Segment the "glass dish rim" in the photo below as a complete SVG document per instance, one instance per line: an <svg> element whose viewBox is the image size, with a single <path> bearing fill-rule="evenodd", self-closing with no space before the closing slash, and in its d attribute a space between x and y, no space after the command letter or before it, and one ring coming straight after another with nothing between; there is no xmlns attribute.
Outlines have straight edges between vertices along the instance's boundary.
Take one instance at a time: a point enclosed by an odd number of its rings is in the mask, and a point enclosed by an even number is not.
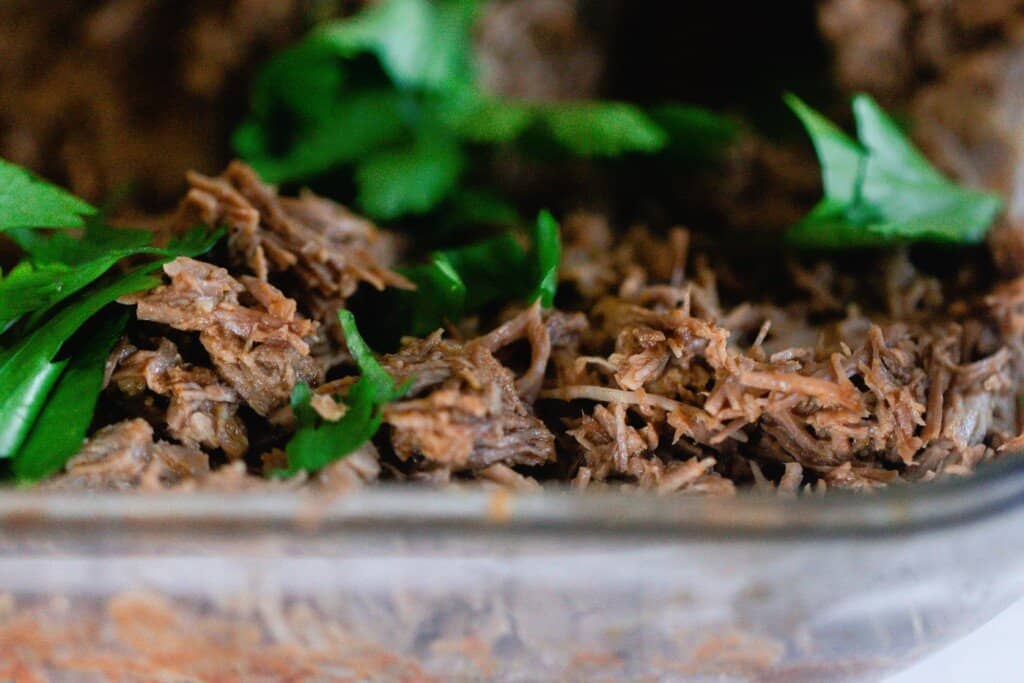
<svg viewBox="0 0 1024 683"><path fill-rule="evenodd" d="M313 536L340 532L377 534L418 531L563 537L567 534L669 541L688 540L709 541L741 538L778 539L806 538L839 539L887 537L936 531L997 518L1024 507L1024 456L1009 454L982 466L971 476L897 486L870 493L837 492L826 495L781 496L742 490L734 496L657 496L649 493L610 491L572 491L564 486L546 487L536 494L475 487L430 488L396 484L375 485L344 493L314 494L296 491L219 493L87 493L17 489L0 493L0 532L17 536L40 536L58 532L86 537L96 531L212 535L235 533L247 539L278 531Z"/></svg>

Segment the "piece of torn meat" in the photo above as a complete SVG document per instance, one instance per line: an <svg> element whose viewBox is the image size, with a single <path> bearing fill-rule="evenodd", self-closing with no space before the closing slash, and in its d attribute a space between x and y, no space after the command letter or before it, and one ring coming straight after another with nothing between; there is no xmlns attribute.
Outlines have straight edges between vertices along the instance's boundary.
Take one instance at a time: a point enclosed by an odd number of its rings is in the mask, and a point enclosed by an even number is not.
<svg viewBox="0 0 1024 683"><path fill-rule="evenodd" d="M271 285L252 277L243 276L240 282L229 275L227 270L192 259L181 257L165 265L164 271L171 281L148 292L124 297L120 302L137 305L137 319L166 324L177 330L199 333L199 341L207 352L219 376L258 414L266 416L287 402L296 383L320 384L324 369L310 355L306 339L314 333L316 324L296 314L296 304Z"/></svg>
<svg viewBox="0 0 1024 683"><path fill-rule="evenodd" d="M298 198L280 197L275 188L263 183L250 167L236 160L217 178L193 172L188 174L190 189L167 227L178 233L199 223L228 228L228 251L233 264L244 268L261 281L272 281L299 301L310 316L320 322L338 342L343 341L335 316L362 281L380 290L386 287L413 288L407 279L390 269L396 260L397 245L393 235L379 230L369 221L350 212L343 206L305 190Z"/></svg>
<svg viewBox="0 0 1024 683"><path fill-rule="evenodd" d="M165 425L168 435L189 448L221 449L231 460L245 456L249 446L245 425L237 415L241 399L236 391L222 382L213 370L184 363L175 344L163 338L156 350L122 349L111 376L111 381L125 396L134 397L147 390L169 398Z"/></svg>
<svg viewBox="0 0 1024 683"><path fill-rule="evenodd" d="M102 428L89 439L78 454L66 464L64 473L41 485L45 488L68 490L98 490L105 489L120 490L141 488L158 489L171 487L185 480L204 476L209 470L208 456L202 451L161 441L154 442L153 428L144 420L136 418Z"/></svg>
<svg viewBox="0 0 1024 683"><path fill-rule="evenodd" d="M795 490L790 472L799 471L804 482L836 488L870 489L892 482L903 474L912 479L969 471L1017 434L1014 380L1020 373L1013 339L1021 327L1019 287L1002 286L986 302L995 315L956 325L943 316L941 294L934 293L926 315L902 299L918 299L919 282L934 290L939 284L919 279L905 260L894 259L885 266L904 284L890 295L890 311L902 321L866 320L853 311L828 334L819 333L816 346L792 345L808 337L799 318L766 312L762 319L750 305L721 313L712 283L646 284L645 277L594 304L589 317L594 325L584 332L579 356L557 355L540 397L574 402L583 415L568 419L567 443L578 456L577 485L609 481L665 491L663 468L704 455L715 456L713 472L738 482L748 481Z"/></svg>
<svg viewBox="0 0 1024 683"><path fill-rule="evenodd" d="M486 344L477 342L460 343L443 339L439 330L425 339L406 340L398 353L383 357L381 364L399 383L412 382L406 397L384 408L384 422L390 429L390 445L400 460L424 459L427 467L449 468L454 471L484 468L499 462L509 465L539 465L555 459L554 437L520 397L512 373L496 359Z"/></svg>

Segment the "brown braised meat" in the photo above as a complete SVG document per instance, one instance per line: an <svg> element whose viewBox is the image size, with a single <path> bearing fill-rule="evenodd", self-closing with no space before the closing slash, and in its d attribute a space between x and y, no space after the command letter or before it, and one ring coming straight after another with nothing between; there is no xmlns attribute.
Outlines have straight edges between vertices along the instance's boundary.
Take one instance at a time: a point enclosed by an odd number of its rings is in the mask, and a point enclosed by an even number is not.
<svg viewBox="0 0 1024 683"><path fill-rule="evenodd" d="M162 339L156 351L139 350L129 345L121 349L111 379L120 392L129 397L137 397L147 390L169 398L165 427L169 435L184 445L194 449L203 448L223 451L231 460L245 456L249 446L245 424L238 418L237 413L241 400L235 390L223 383L212 369L190 366L184 363L175 345L167 339Z"/></svg>
<svg viewBox="0 0 1024 683"><path fill-rule="evenodd" d="M201 478L209 472L208 456L202 451L161 441L154 442L153 429L144 419L132 419L102 428L90 438L79 453L67 463L64 472L43 486L65 489L124 489L143 488L158 489L173 486L185 480Z"/></svg>
<svg viewBox="0 0 1024 683"><path fill-rule="evenodd" d="M390 443L399 459L421 458L428 461L428 468L438 467L453 471L482 469L499 462L510 465L539 465L555 459L554 437L518 394L512 373L495 359L488 344L482 339L463 344L443 339L440 330L424 339L408 340L399 352L383 359L382 365L400 383L412 380L407 397L385 408L384 421L390 428Z"/></svg>
<svg viewBox="0 0 1024 683"><path fill-rule="evenodd" d="M190 167L211 172L223 166L227 150L223 140L234 124L249 78L262 60L303 33L308 3L298 0L46 0L6 0L0 4L0 140L0 156L33 169L69 187L77 195L99 203L131 186L133 199L162 208L182 192L182 172Z"/></svg>
<svg viewBox="0 0 1024 683"><path fill-rule="evenodd" d="M109 359L107 396L116 407L52 486L240 490L301 486L337 490L385 479L462 482L529 490L543 480L671 493L728 494L746 485L787 494L836 488L867 490L897 483L970 473L979 463L1019 449L1024 440L1016 402L1024 379L1024 278L1003 281L988 292L966 264L946 279L919 273L904 250L882 259L880 274L864 282L830 261L790 263L785 302L737 299L719 285L744 279L723 255L693 253L689 232L676 228L662 236L638 227L617 236L602 216L575 214L565 220L559 290L574 310L513 307L477 316L422 338L406 338L397 352L379 357L382 366L407 393L382 408L382 426L373 441L314 475L281 482L259 476L287 464L284 448L295 424L288 400L300 381L315 388L312 407L324 420L339 420L348 409L342 399L356 379L348 366L309 352L319 324L299 313L300 304L270 282L289 283L302 301L342 307L361 281L371 286L405 286L373 251L381 232L337 205L311 196L283 199L240 164L216 179L192 176L193 189L167 227L203 221L229 226L229 248L206 257L224 259L229 268L182 257L165 265L162 285L121 300L136 307L136 320Z"/></svg>
<svg viewBox="0 0 1024 683"><path fill-rule="evenodd" d="M185 231L198 224L225 226L229 232L227 245L232 265L245 270L262 282L274 282L300 302L307 313L331 331L336 342L341 340L336 314L362 281L378 289L389 287L411 288L409 281L389 268L396 262L396 241L392 235L380 231L369 221L352 213L340 205L305 191L297 198L280 197L274 188L261 182L253 170L241 162L233 162L221 176L212 178L193 172L188 175L190 189L174 216L164 228L176 232Z"/></svg>
<svg viewBox="0 0 1024 683"><path fill-rule="evenodd" d="M199 340L220 377L258 414L266 416L287 402L296 383L302 382L317 384L322 380L324 370L309 354L309 347L305 340L315 332L316 324L297 315L295 301L284 297L279 290L255 278L243 275L240 281L231 277L225 269L187 258L179 258L163 267L170 282L146 293L125 297L121 303L137 305L137 319L161 323L177 330L199 333Z"/></svg>

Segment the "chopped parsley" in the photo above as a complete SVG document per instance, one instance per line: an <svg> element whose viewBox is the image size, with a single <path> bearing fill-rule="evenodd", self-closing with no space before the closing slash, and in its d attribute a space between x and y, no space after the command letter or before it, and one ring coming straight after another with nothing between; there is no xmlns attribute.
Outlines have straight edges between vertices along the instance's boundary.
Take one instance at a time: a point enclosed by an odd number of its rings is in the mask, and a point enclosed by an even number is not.
<svg viewBox="0 0 1024 683"><path fill-rule="evenodd" d="M961 186L949 180L936 170L913 145L890 117L867 94L854 97L853 108L858 137L856 141L793 95L787 95L786 101L801 120L813 142L821 164L825 196L809 215L792 227L786 238L798 247L831 249L880 246L900 242L976 243L981 241L1002 208L1000 199L994 194Z"/></svg>
<svg viewBox="0 0 1024 683"><path fill-rule="evenodd" d="M557 270L561 252L558 223L548 211L542 211L536 220L528 249L514 232L503 233L493 238L457 248L434 252L427 264L402 269L402 273L418 286L415 291L393 290L389 307L401 328L382 335L388 343L405 334L419 336L426 335L447 323L455 323L465 316L478 313L488 305L519 299L530 302L540 299L544 308L553 306L557 285Z"/></svg>
<svg viewBox="0 0 1024 683"><path fill-rule="evenodd" d="M345 406L344 414L336 421L323 420L311 405L312 392L308 386L300 383L293 389L291 402L297 423L297 430L287 445L288 467L275 473L279 476L289 476L301 471L314 472L352 453L375 435L382 421L382 407L406 394L409 385L397 387L392 377L381 367L360 335L353 314L343 309L338 314L349 352L359 368L360 376L342 399Z"/></svg>
<svg viewBox="0 0 1024 683"><path fill-rule="evenodd" d="M25 169L0 159L0 232L16 228L76 228L84 226L83 217L96 213L96 209L89 204L57 187L37 178Z"/></svg>
<svg viewBox="0 0 1024 683"><path fill-rule="evenodd" d="M362 211L379 220L429 212L457 199L463 187L488 166L489 158L511 147L579 157L617 157L629 153L652 154L666 149L707 151L708 145L729 144L730 136L708 136L717 120L720 132L732 125L724 117L694 108L661 109L665 127L641 108L629 103L588 101L541 103L502 98L484 92L478 81L473 55L473 28L482 3L477 0L380 0L354 16L321 24L298 44L269 61L256 80L248 118L237 128L233 141L237 152L271 182L309 181L330 172L345 171L356 183L355 201Z"/></svg>

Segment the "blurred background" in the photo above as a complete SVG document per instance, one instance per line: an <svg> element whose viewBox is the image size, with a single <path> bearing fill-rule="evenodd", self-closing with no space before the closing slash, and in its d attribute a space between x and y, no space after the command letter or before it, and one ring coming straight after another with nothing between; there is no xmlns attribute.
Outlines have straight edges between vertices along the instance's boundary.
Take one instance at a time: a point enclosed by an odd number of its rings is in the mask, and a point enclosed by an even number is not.
<svg viewBox="0 0 1024 683"><path fill-rule="evenodd" d="M741 227L783 225L817 195L817 180L809 149L778 95L793 90L840 122L848 120L848 94L865 89L904 118L930 158L966 181L1012 193L1020 145L1018 131L1022 108L1024 3L1013 0L829 0L747 4L605 0L496 0L484 3L472 33L482 86L496 94L540 101L603 97L647 104L674 100L701 106L743 122L743 134L712 181L657 168L637 184L634 173L601 174L576 166L573 173L544 174L505 167L503 175L517 197L556 193L562 204L580 203L580 197L624 197L625 212L646 218L678 214L694 194L710 202L717 222ZM232 134L249 109L253 81L266 61L325 21L359 12L367 2L319 0L4 0L0 12L0 154L70 188L82 197L101 202L120 197L122 205L150 210L168 208L182 192L187 168L216 174L233 155ZM660 196L637 199L638 185Z"/></svg>

